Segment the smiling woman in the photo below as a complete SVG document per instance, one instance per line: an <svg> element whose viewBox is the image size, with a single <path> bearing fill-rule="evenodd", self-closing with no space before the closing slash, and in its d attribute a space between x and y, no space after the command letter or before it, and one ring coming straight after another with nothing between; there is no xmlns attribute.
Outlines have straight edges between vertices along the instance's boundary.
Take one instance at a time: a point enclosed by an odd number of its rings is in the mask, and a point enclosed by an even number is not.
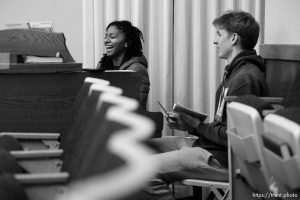
<svg viewBox="0 0 300 200"><path fill-rule="evenodd" d="M101 71L110 70L132 70L142 75L143 79L142 86L140 90L140 98L144 107L146 107L148 95L150 87L150 83L148 74L147 70L148 64L146 59L142 51L142 43L143 37L142 33L138 28L134 26L128 21L114 21L107 26L104 41L105 48L106 52L101 59L96 68Z"/></svg>

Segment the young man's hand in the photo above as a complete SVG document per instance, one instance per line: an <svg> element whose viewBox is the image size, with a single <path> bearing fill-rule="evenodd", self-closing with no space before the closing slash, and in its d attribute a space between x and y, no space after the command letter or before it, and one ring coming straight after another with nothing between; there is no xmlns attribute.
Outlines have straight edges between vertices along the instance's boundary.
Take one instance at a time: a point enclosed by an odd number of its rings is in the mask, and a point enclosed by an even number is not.
<svg viewBox="0 0 300 200"><path fill-rule="evenodd" d="M168 124L169 128L174 129L175 129L183 131L189 131L189 132L193 131L193 129L198 127L201 122L200 120L189 115L182 113L176 113L170 112L169 115Z"/></svg>

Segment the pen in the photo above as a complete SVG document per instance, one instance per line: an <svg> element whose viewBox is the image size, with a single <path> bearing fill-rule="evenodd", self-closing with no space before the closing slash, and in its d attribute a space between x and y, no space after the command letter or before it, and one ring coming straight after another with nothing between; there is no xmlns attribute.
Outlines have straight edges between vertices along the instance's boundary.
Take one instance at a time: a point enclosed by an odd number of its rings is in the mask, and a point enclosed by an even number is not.
<svg viewBox="0 0 300 200"><path fill-rule="evenodd" d="M167 120L169 118L169 114L168 113L159 101L157 101L159 105L162 109L166 115Z"/></svg>

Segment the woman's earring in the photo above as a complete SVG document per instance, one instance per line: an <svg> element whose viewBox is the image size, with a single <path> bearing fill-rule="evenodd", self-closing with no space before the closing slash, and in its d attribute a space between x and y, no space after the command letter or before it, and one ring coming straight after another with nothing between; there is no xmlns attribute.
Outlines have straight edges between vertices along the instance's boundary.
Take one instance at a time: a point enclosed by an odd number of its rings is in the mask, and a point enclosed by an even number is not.
<svg viewBox="0 0 300 200"><path fill-rule="evenodd" d="M126 42L124 46L125 46L126 49L127 47L127 43Z"/></svg>

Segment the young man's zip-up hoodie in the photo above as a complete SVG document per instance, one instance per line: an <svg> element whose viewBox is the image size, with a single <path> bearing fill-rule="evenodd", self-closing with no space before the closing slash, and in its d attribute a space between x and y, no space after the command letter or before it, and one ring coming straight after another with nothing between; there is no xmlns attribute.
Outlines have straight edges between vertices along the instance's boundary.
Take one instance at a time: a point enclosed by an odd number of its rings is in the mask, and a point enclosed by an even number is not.
<svg viewBox="0 0 300 200"><path fill-rule="evenodd" d="M219 106L224 98L224 91L227 90L226 96L239 96L252 94L258 96L269 96L269 94L265 78L265 66L262 58L256 54L256 50L252 50L248 51L244 51L239 54L234 58L230 64L226 66L222 83L220 85L216 93L215 112L217 112ZM227 151L227 135L226 131L227 127L226 104L221 111L218 112L222 115L215 119L213 123L201 123L194 131L189 133L199 137L197 144L203 148L211 152L215 157L222 165L227 166L228 162Z"/></svg>

